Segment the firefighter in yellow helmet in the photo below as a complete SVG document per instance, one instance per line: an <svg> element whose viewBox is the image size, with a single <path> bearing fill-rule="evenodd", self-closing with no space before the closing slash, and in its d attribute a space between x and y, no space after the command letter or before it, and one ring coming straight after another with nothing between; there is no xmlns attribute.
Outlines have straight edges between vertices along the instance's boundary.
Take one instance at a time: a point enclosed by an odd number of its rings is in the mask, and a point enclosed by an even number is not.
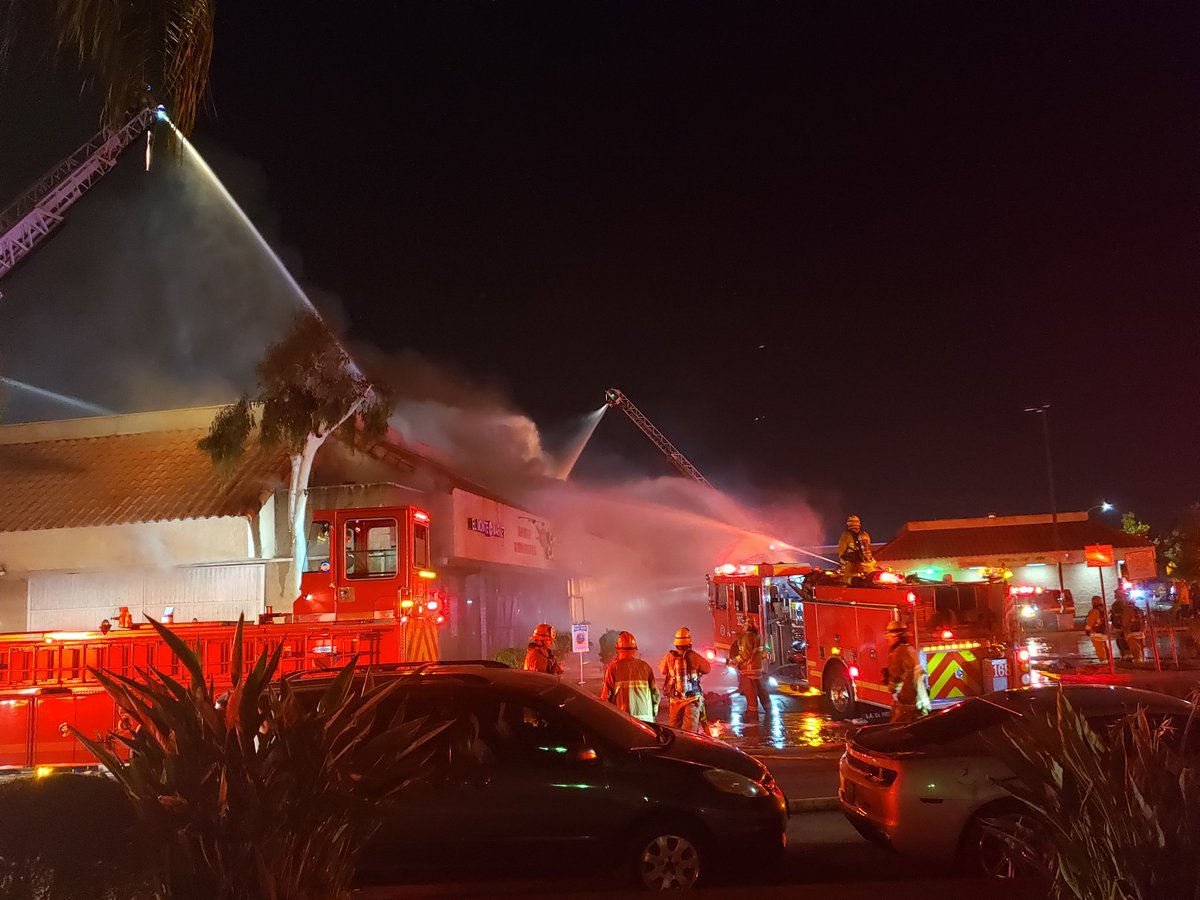
<svg viewBox="0 0 1200 900"><path fill-rule="evenodd" d="M637 644L635 636L627 631L621 631L616 642L617 656L605 669L601 698L644 722L653 723L657 715L660 699L655 673L649 664L637 656Z"/></svg>
<svg viewBox="0 0 1200 900"><path fill-rule="evenodd" d="M660 671L664 677L664 693L668 700L670 726L693 732L699 732L703 715L704 698L700 678L711 671L710 663L701 655L692 649L692 640L690 630L683 626L675 633L674 648L666 654L660 664Z"/></svg>
<svg viewBox="0 0 1200 900"><path fill-rule="evenodd" d="M746 702L745 715L757 716L761 702L768 716L772 715L772 706L769 692L764 683L763 674L763 648L757 625L754 619L748 619L744 627L740 629L731 649L731 656L727 661L727 665L735 666L738 670L739 681L738 690L744 697Z"/></svg>
<svg viewBox="0 0 1200 900"><path fill-rule="evenodd" d="M838 543L838 556L841 563L841 572L847 584L851 584L855 577L873 573L877 567L871 548L870 535L862 527L859 517L851 514L846 521L846 528Z"/></svg>
<svg viewBox="0 0 1200 900"><path fill-rule="evenodd" d="M554 651L555 631L551 625L543 623L538 625L534 630L531 636L523 666L524 670L542 672L553 675L559 675L563 674L563 668Z"/></svg>
<svg viewBox="0 0 1200 900"><path fill-rule="evenodd" d="M918 651L909 641L908 630L900 621L892 620L885 626L885 635L889 649L885 680L891 689L892 698L891 723L901 724L917 720L929 712L929 701L924 682L924 675Z"/></svg>

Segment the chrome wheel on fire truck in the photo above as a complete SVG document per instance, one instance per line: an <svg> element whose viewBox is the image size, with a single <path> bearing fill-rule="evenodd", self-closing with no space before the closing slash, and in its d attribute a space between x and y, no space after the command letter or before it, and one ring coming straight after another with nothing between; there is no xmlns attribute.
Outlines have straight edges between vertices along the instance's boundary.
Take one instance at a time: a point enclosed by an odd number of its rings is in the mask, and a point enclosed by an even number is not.
<svg viewBox="0 0 1200 900"><path fill-rule="evenodd" d="M696 886L701 874L701 856L697 840L688 835L677 833L680 829L665 826L644 831L635 843L635 884L649 890L687 890Z"/></svg>
<svg viewBox="0 0 1200 900"><path fill-rule="evenodd" d="M851 718L855 712L855 703L852 683L845 673L839 670L830 674L827 680L826 697L834 719L842 719Z"/></svg>

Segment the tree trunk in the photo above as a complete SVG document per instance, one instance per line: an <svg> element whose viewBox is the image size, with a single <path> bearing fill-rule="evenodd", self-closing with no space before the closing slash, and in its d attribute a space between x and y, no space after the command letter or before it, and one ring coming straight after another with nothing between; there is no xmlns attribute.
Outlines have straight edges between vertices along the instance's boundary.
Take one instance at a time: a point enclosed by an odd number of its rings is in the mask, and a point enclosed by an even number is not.
<svg viewBox="0 0 1200 900"><path fill-rule="evenodd" d="M316 453L327 437L327 433L323 435L310 435L300 456L293 458L294 462L298 460L295 498L288 504L291 508L290 528L292 540L292 559L290 564L288 584L294 599L300 596L302 574L306 565L307 551L307 535L305 527L308 499L308 483ZM337 546L335 537L331 535L331 551Z"/></svg>
<svg viewBox="0 0 1200 900"><path fill-rule="evenodd" d="M327 438L358 411L369 395L362 395L349 409L338 423L322 432L309 435L301 454L292 457L292 487L289 493L289 520L292 545L292 559L289 567L288 584L294 600L300 597L302 574L305 568L307 553L307 536L305 526L308 498L308 485L316 454ZM331 534L331 553L340 545L339 538Z"/></svg>

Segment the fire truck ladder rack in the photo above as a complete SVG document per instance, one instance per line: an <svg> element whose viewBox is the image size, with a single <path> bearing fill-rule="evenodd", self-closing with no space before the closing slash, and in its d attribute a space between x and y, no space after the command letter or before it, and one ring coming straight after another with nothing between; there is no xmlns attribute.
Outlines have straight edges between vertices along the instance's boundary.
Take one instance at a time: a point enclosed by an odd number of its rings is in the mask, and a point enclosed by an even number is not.
<svg viewBox="0 0 1200 900"><path fill-rule="evenodd" d="M610 389L606 392L605 400L609 408L620 408L666 457L681 474L709 488L714 487L685 456L680 452L620 390Z"/></svg>
<svg viewBox="0 0 1200 900"><path fill-rule="evenodd" d="M121 153L148 128L160 113L158 109L146 108L133 115L123 126L103 129L52 169L0 214L0 279L9 272L62 222L64 214L89 188L114 167Z"/></svg>

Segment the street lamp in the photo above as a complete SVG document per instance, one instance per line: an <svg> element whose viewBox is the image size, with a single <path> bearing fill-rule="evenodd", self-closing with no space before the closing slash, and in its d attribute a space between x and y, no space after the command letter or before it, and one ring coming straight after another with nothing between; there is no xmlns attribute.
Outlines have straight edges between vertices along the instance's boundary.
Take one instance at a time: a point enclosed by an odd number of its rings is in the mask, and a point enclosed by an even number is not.
<svg viewBox="0 0 1200 900"><path fill-rule="evenodd" d="M1052 533L1053 541L1056 546L1056 552L1062 552L1059 546L1057 508L1049 428L1049 414L1050 404L1046 403L1039 406L1025 408L1024 412L1040 416L1042 422L1052 521ZM1057 565L1060 592L1065 592L1061 560Z"/></svg>
<svg viewBox="0 0 1200 900"><path fill-rule="evenodd" d="M1103 512L1108 512L1113 511L1114 507L1111 503L1105 501L1100 504L1088 508L1085 512L1090 514L1091 511L1099 509Z"/></svg>

